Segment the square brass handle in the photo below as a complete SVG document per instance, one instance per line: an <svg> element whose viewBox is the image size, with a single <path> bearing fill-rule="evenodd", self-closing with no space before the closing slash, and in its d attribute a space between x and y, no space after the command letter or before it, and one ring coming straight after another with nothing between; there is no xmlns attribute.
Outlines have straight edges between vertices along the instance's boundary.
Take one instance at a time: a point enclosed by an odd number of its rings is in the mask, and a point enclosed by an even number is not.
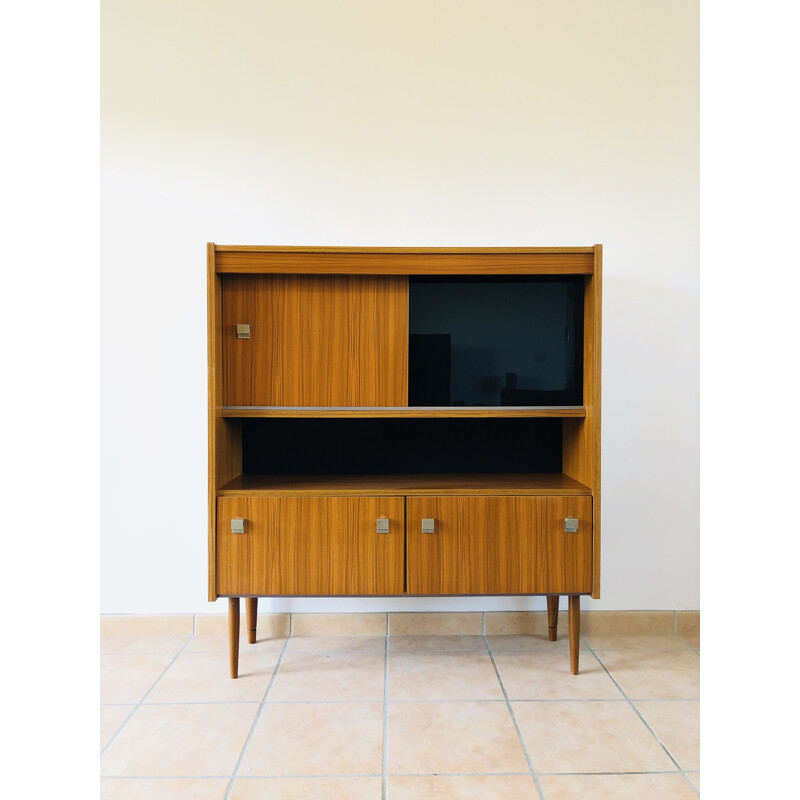
<svg viewBox="0 0 800 800"><path fill-rule="evenodd" d="M569 518L569 517L565 519L564 531L568 533L574 533L578 532L578 526L579 522L578 518Z"/></svg>
<svg viewBox="0 0 800 800"><path fill-rule="evenodd" d="M435 520L432 518L423 518L422 521L422 528L421 526L422 533L435 533Z"/></svg>
<svg viewBox="0 0 800 800"><path fill-rule="evenodd" d="M231 534L245 534L245 518L231 518Z"/></svg>
<svg viewBox="0 0 800 800"><path fill-rule="evenodd" d="M376 523L376 530L378 534L388 534L390 531L390 520L386 517L378 517Z"/></svg>

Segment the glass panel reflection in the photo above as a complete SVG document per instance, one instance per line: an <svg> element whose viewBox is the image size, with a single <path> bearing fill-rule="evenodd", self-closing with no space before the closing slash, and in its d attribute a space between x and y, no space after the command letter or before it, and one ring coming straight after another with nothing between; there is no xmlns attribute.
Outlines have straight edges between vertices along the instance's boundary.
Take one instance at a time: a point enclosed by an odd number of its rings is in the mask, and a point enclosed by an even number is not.
<svg viewBox="0 0 800 800"><path fill-rule="evenodd" d="M582 345L583 279L577 276L563 277L526 276L457 278L413 276L409 280L409 406L537 406L582 404Z"/></svg>

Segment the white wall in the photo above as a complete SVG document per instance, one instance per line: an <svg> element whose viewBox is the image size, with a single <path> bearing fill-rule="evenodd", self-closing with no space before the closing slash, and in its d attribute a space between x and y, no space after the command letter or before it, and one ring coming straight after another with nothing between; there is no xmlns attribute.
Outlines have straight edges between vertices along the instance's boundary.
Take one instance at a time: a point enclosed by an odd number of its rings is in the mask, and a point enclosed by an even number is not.
<svg viewBox="0 0 800 800"><path fill-rule="evenodd" d="M102 612L199 612L215 610L206 600L206 359L205 244L505 246L605 245L603 357L603 598L583 607L613 609L697 608L699 603L698 444L698 10L696 0L283 0L105 0L102 10L103 338ZM507 609L544 607L537 598L398 599L264 601L264 610Z"/></svg>

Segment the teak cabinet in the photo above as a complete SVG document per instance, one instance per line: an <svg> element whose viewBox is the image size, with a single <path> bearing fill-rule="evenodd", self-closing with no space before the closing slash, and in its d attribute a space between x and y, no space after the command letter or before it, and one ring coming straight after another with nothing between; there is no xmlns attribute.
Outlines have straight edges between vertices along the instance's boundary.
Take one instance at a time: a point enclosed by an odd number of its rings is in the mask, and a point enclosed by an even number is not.
<svg viewBox="0 0 800 800"><path fill-rule="evenodd" d="M571 667L578 673L579 595L600 596L600 408L601 246L569 248L344 248L242 247L208 244L209 468L209 598L229 597L231 677L238 675L239 601L246 597L248 640L254 642L258 596L547 595L549 638L556 639L559 595L568 595Z"/></svg>

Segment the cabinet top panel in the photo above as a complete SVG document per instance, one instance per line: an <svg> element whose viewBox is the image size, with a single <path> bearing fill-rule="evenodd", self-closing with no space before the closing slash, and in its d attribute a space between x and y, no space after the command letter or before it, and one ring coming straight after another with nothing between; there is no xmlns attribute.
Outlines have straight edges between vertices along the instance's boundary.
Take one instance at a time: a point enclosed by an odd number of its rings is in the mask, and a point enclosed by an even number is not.
<svg viewBox="0 0 800 800"><path fill-rule="evenodd" d="M601 246L565 248L376 248L336 247L276 247L236 246L209 244L209 254L214 260L214 270L218 273L286 273L353 274L440 275L455 274L551 274L592 274Z"/></svg>

